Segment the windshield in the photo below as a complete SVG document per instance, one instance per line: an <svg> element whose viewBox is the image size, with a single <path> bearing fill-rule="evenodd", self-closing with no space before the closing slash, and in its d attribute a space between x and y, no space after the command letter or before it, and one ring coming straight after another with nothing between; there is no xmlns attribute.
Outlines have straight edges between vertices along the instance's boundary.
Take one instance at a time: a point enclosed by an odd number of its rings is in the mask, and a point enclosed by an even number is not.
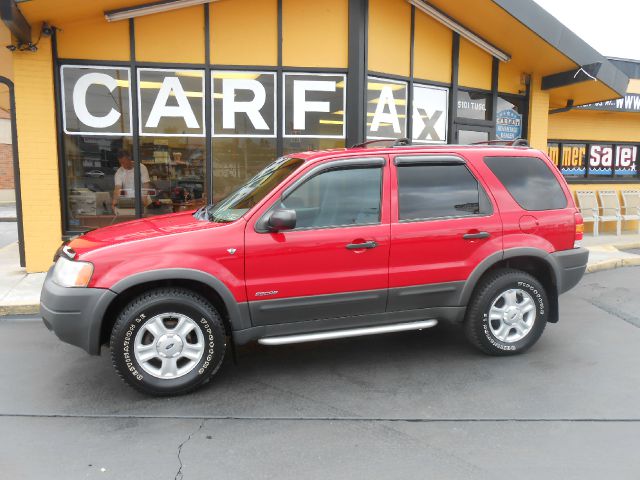
<svg viewBox="0 0 640 480"><path fill-rule="evenodd" d="M243 215L260 201L304 162L300 159L281 157L266 167L241 187L216 204L208 206L196 212L195 217L200 218L206 216L211 221L219 223L226 223L235 221Z"/></svg>

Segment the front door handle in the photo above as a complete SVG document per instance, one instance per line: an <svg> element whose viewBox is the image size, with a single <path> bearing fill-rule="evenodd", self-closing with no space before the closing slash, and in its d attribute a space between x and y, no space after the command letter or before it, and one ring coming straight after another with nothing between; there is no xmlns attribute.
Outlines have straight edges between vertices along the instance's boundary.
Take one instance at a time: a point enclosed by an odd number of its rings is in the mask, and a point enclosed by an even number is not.
<svg viewBox="0 0 640 480"><path fill-rule="evenodd" d="M490 233L486 232L482 232L472 233L468 233L463 235L463 239L466 240L483 239L491 237Z"/></svg>
<svg viewBox="0 0 640 480"><path fill-rule="evenodd" d="M366 241L368 242L358 243L354 243L348 244L347 243L346 248L350 250L371 249L375 248L379 245L374 241Z"/></svg>

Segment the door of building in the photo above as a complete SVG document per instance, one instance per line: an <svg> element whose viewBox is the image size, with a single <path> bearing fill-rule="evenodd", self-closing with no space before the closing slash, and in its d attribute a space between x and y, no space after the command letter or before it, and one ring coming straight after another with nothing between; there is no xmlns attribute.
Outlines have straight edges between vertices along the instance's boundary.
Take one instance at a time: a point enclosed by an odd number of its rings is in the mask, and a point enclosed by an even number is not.
<svg viewBox="0 0 640 480"><path fill-rule="evenodd" d="M456 144L468 145L481 142L488 142L492 137L493 133L491 127L485 126L465 125L456 125L454 135L455 135L454 140Z"/></svg>

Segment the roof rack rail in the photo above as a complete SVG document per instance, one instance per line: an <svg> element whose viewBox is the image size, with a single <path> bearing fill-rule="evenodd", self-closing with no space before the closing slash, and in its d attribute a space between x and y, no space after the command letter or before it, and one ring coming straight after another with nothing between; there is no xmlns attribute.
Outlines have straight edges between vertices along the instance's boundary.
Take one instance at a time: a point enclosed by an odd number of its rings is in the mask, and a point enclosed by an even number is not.
<svg viewBox="0 0 640 480"><path fill-rule="evenodd" d="M472 145L499 145L503 146L524 147L530 147L526 139L519 138L514 140L493 140L478 142L473 143Z"/></svg>
<svg viewBox="0 0 640 480"><path fill-rule="evenodd" d="M393 138L389 138L387 139L383 139L371 140L356 144L349 148L362 148L367 146L371 144L382 142L393 142L392 146L394 147L411 145L411 141L407 138L401 138L397 139Z"/></svg>

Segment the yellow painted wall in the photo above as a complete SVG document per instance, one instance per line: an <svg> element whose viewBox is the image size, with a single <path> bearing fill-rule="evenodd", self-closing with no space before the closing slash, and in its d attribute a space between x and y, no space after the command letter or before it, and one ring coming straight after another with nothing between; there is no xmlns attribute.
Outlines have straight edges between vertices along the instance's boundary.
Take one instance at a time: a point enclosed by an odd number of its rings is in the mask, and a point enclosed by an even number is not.
<svg viewBox="0 0 640 480"><path fill-rule="evenodd" d="M532 147L546 152L547 147L549 114L549 94L541 89L541 76L538 74L532 76L531 80L530 93L529 112L528 135L529 143Z"/></svg>
<svg viewBox="0 0 640 480"><path fill-rule="evenodd" d="M66 25L59 25L60 29L57 33L58 49L58 57L65 58L97 60L129 61L130 57L129 32L129 25L128 21L108 22L102 17L87 19Z"/></svg>
<svg viewBox="0 0 640 480"><path fill-rule="evenodd" d="M212 63L227 65L277 65L277 0L221 0L210 4L210 39L211 59Z"/></svg>
<svg viewBox="0 0 640 480"><path fill-rule="evenodd" d="M134 20L136 41L136 60L144 62L204 63L205 59L204 48L204 8L201 4L193 7L180 9L168 12L139 17Z"/></svg>
<svg viewBox="0 0 640 480"><path fill-rule="evenodd" d="M429 16L420 11L416 11L415 17L414 50L414 78L449 83L451 82L452 57L452 44L453 32Z"/></svg>
<svg viewBox="0 0 640 480"><path fill-rule="evenodd" d="M12 39L11 34L7 27L2 23L0 23L0 75L13 80L13 64L11 52L5 48L1 48L2 46L11 44ZM10 105L9 92L5 86L0 86L0 109L9 110Z"/></svg>
<svg viewBox="0 0 640 480"><path fill-rule="evenodd" d="M409 3L404 0L369 0L368 45L368 66L369 70L405 76L410 76L410 37L411 7Z"/></svg>
<svg viewBox="0 0 640 480"><path fill-rule="evenodd" d="M26 263L27 271L34 272L47 270L51 264L53 255L61 242L61 227L58 160L57 151L51 39L44 36L39 43L37 52L15 52L13 58L16 102L16 113L21 180L22 208L24 227Z"/></svg>
<svg viewBox="0 0 640 480"><path fill-rule="evenodd" d="M515 63L510 61L511 62L500 62L499 67L498 88L499 92L518 94L524 94L526 91L526 86L522 83L522 77L523 73L519 67Z"/></svg>
<svg viewBox="0 0 640 480"><path fill-rule="evenodd" d="M469 87L487 90L491 90L492 84L492 56L463 38L460 38L459 71L458 82L461 87Z"/></svg>
<svg viewBox="0 0 640 480"><path fill-rule="evenodd" d="M548 135L550 139L584 140L610 142L640 142L640 113L606 112L578 110L574 110L569 112L551 115L549 117Z"/></svg>
<svg viewBox="0 0 640 480"><path fill-rule="evenodd" d="M315 2L302 2L298 0L283 0L283 65L287 66L335 67L347 68L348 62L348 0L326 0Z"/></svg>

